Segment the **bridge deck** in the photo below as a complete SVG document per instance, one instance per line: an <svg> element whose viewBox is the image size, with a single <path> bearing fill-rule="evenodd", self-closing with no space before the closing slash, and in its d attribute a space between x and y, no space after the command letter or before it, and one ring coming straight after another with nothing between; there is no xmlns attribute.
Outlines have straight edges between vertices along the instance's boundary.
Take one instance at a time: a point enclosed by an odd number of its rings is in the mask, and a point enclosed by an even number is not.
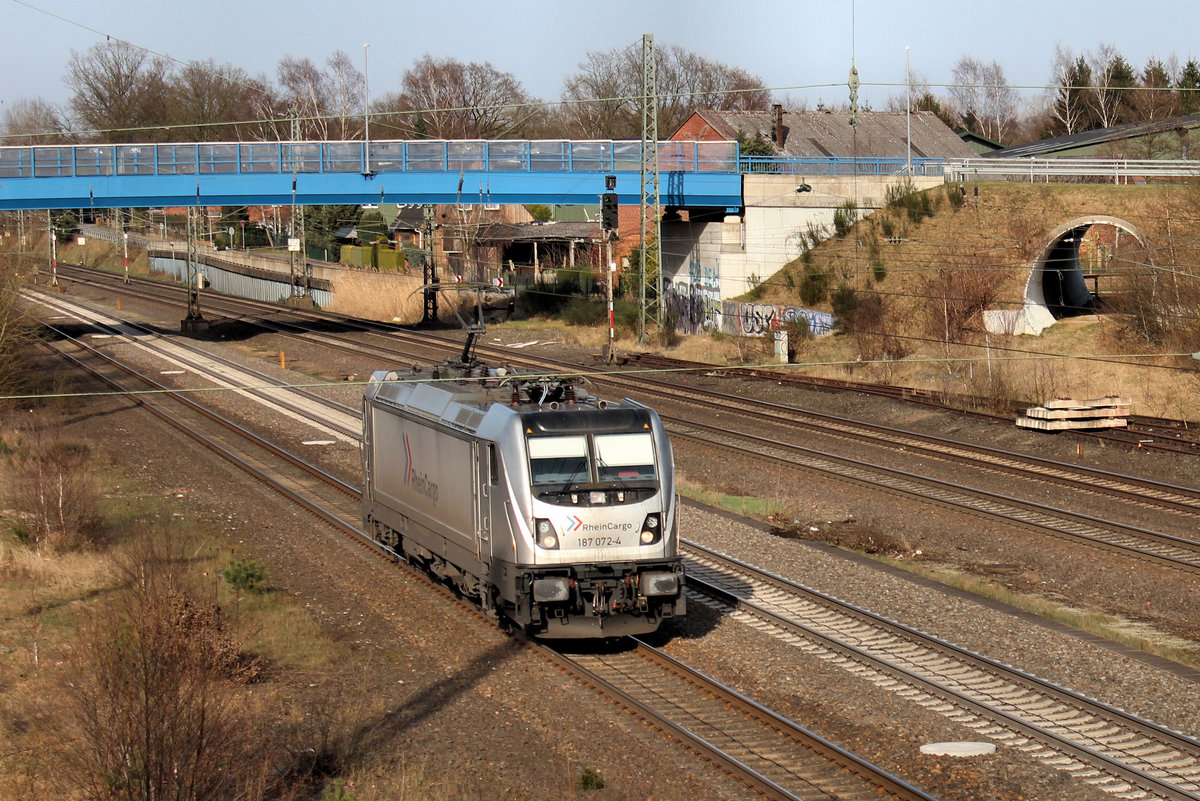
<svg viewBox="0 0 1200 801"><path fill-rule="evenodd" d="M637 141L505 140L372 141L368 149L362 141L302 142L255 142L15 146L0 147L0 209L207 205L354 203L483 203L596 204L604 190L604 175L616 175L621 204L640 203L641 143ZM735 142L660 142L658 151L661 203L672 206L740 208L742 202L738 147Z"/></svg>

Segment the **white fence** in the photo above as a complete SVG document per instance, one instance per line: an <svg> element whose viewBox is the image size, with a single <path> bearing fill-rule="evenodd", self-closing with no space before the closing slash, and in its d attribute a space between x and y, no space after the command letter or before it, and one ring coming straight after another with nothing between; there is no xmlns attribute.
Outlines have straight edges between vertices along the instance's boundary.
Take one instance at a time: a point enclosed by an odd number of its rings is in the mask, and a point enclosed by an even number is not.
<svg viewBox="0 0 1200 801"><path fill-rule="evenodd" d="M1063 157L1057 158L985 158L946 160L944 167L946 182L964 182L980 178L991 180L1012 180L1034 182L1046 182L1076 179L1099 179L1118 184L1141 183L1148 179L1190 177L1200 176L1200 161L1188 160L1162 160L1100 159Z"/></svg>

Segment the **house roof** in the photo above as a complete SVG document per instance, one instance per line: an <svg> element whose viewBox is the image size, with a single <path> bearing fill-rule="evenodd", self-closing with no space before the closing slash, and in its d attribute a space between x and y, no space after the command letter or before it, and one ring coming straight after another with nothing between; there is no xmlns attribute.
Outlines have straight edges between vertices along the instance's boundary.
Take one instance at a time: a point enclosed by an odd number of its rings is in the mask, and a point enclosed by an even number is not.
<svg viewBox="0 0 1200 801"><path fill-rule="evenodd" d="M750 137L758 133L775 148L778 155L816 157L906 157L911 123L911 144L913 157L970 158L978 155L932 112L919 111L907 116L904 112L860 111L858 124L851 127L847 111L820 110L782 111L783 145L779 147L775 138L776 111L698 111L679 130L688 132L680 138L736 139L739 131Z"/></svg>
<svg viewBox="0 0 1200 801"><path fill-rule="evenodd" d="M599 240L602 235L602 227L600 222L536 222L534 223L498 223L487 226L481 233L479 239L520 242L542 241Z"/></svg>
<svg viewBox="0 0 1200 801"><path fill-rule="evenodd" d="M389 226L389 230L394 231L405 230L414 231L422 230L424 223L424 207L415 205L403 205L398 207L397 212Z"/></svg>
<svg viewBox="0 0 1200 801"><path fill-rule="evenodd" d="M1047 156L1150 135L1200 127L1200 115L1186 115L1157 121L1129 123L1046 139L1002 149L986 154L985 157L1008 158Z"/></svg>

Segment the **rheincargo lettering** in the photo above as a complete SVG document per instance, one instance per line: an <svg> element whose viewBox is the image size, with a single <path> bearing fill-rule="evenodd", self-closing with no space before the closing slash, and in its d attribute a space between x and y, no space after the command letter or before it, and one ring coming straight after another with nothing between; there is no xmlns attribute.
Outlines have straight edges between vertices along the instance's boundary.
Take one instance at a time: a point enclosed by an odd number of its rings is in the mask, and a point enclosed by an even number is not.
<svg viewBox="0 0 1200 801"><path fill-rule="evenodd" d="M427 475L414 475L410 482L410 486L414 491L430 500L435 504L438 502L439 492L439 487L437 483L430 480Z"/></svg>
<svg viewBox="0 0 1200 801"><path fill-rule="evenodd" d="M607 522L608 523L594 524L584 523L579 530L586 532L596 532L615 531L626 532L632 530L634 525L628 522L621 523Z"/></svg>

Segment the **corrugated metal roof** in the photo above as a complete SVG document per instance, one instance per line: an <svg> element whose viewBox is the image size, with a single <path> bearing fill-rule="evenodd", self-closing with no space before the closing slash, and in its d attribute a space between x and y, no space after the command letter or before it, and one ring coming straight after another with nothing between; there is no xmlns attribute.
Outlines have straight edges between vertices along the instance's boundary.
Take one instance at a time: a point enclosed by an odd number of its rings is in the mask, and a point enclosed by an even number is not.
<svg viewBox="0 0 1200 801"><path fill-rule="evenodd" d="M1048 156L1058 153L1179 129L1190 129L1200 126L1200 115L1189 115L1157 121L1129 123L1036 141L983 154L985 158L1010 158Z"/></svg>
<svg viewBox="0 0 1200 801"><path fill-rule="evenodd" d="M782 148L776 147L778 155L814 157L907 157L909 119L904 112L859 111L859 124L851 127L848 114L844 110L783 111L784 144ZM979 155L932 112L914 112L911 116L911 141L914 157L969 158ZM735 112L704 110L696 113L722 138L734 139L740 130L752 139L757 132L774 146L775 111Z"/></svg>

